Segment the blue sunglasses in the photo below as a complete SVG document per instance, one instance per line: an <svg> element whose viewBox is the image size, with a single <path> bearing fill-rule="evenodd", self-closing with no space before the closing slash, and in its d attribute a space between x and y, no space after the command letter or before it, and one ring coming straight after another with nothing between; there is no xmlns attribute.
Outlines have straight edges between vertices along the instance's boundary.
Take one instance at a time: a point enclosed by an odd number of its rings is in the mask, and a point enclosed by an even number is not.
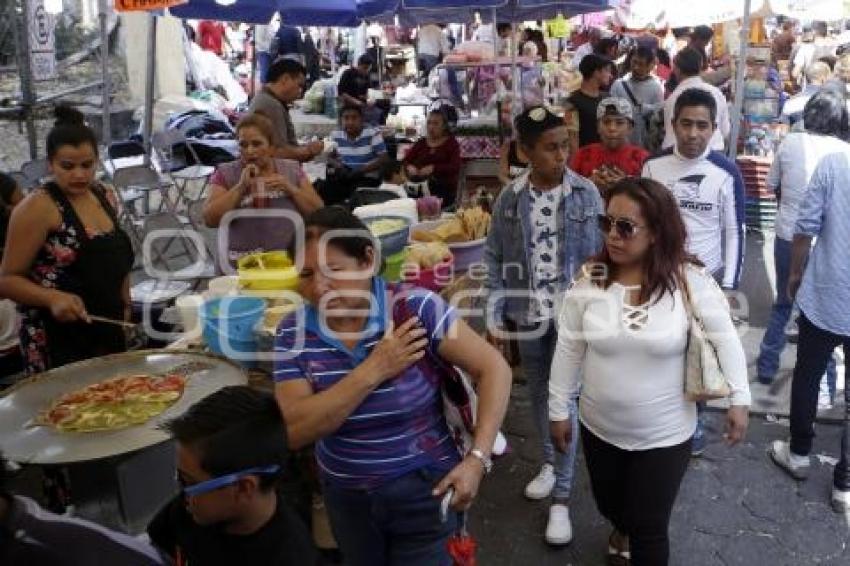
<svg viewBox="0 0 850 566"><path fill-rule="evenodd" d="M275 474L281 469L280 465L271 465L263 467L255 467L236 472L207 480L188 486L178 473L177 480L181 487L183 494L188 497L192 497L213 491L234 484L240 479L249 475L259 475Z"/></svg>

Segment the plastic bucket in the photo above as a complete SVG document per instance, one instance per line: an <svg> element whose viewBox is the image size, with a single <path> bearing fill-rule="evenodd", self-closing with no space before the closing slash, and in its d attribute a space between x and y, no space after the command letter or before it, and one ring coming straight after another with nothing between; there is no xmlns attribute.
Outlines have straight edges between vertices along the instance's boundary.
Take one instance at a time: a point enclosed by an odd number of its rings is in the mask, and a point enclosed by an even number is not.
<svg viewBox="0 0 850 566"><path fill-rule="evenodd" d="M483 261L486 238L473 241L448 244L448 248L452 252L454 259L454 267L456 272L464 272L468 270L471 265L479 263Z"/></svg>
<svg viewBox="0 0 850 566"><path fill-rule="evenodd" d="M385 263L384 268L381 274L384 279L390 282L397 282L401 280L402 276L402 268L407 256L407 249L401 252L385 258Z"/></svg>
<svg viewBox="0 0 850 566"><path fill-rule="evenodd" d="M254 328L263 316L266 304L262 298L237 296L235 297L225 297L207 301L203 306L200 314L205 339L209 334L219 334L228 338L232 341L248 342L254 340Z"/></svg>

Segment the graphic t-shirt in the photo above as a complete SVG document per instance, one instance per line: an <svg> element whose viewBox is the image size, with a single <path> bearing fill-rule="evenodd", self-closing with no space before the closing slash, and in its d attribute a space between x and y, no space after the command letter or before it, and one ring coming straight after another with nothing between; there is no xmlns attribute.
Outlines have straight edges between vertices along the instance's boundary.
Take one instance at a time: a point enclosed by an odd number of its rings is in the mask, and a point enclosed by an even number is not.
<svg viewBox="0 0 850 566"><path fill-rule="evenodd" d="M549 320L554 317L555 301L559 273L557 212L564 190L560 187L547 191L541 191L529 186L529 199L531 226L531 240L529 244L531 253L530 262L535 301L531 301L531 319L539 321Z"/></svg>
<svg viewBox="0 0 850 566"><path fill-rule="evenodd" d="M726 288L735 288L739 282L743 257L744 233L744 188L735 164L718 152L709 152L695 159L688 159L673 151L668 151L647 161L641 176L656 180L667 187L677 200L687 232L687 250L701 261L710 273L723 272L722 286Z"/></svg>

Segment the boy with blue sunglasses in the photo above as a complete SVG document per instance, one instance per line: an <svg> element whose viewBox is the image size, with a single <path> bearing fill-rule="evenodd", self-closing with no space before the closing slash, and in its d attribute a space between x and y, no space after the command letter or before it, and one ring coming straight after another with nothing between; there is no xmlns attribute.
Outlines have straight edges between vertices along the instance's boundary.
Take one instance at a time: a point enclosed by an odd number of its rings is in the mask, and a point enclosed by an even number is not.
<svg viewBox="0 0 850 566"><path fill-rule="evenodd" d="M167 423L165 427L177 441L177 477L182 492L157 514L147 529L153 543L171 557L177 566L196 566L244 564L278 566L311 566L317 563L317 554L308 531L299 518L286 505L277 489L288 455L284 422L273 396L244 386L231 386L220 390L192 406L187 413Z"/></svg>

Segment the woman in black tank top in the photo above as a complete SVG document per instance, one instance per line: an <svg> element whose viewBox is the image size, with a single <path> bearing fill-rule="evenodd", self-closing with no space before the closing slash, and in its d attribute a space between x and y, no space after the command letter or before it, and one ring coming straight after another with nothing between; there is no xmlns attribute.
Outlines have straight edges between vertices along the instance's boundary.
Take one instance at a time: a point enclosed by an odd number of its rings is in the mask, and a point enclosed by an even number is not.
<svg viewBox="0 0 850 566"><path fill-rule="evenodd" d="M77 361L126 350L123 330L119 326L90 321L90 316L122 320L129 314L129 276L134 257L130 239L120 227L113 195L94 179L98 163L96 140L92 131L80 122L63 120L57 111L57 124L47 138L47 153L51 171L55 179L31 194L20 204L9 225L7 246L0 269L0 298L8 298L18 303L22 318L20 342L27 373L34 374Z"/></svg>

